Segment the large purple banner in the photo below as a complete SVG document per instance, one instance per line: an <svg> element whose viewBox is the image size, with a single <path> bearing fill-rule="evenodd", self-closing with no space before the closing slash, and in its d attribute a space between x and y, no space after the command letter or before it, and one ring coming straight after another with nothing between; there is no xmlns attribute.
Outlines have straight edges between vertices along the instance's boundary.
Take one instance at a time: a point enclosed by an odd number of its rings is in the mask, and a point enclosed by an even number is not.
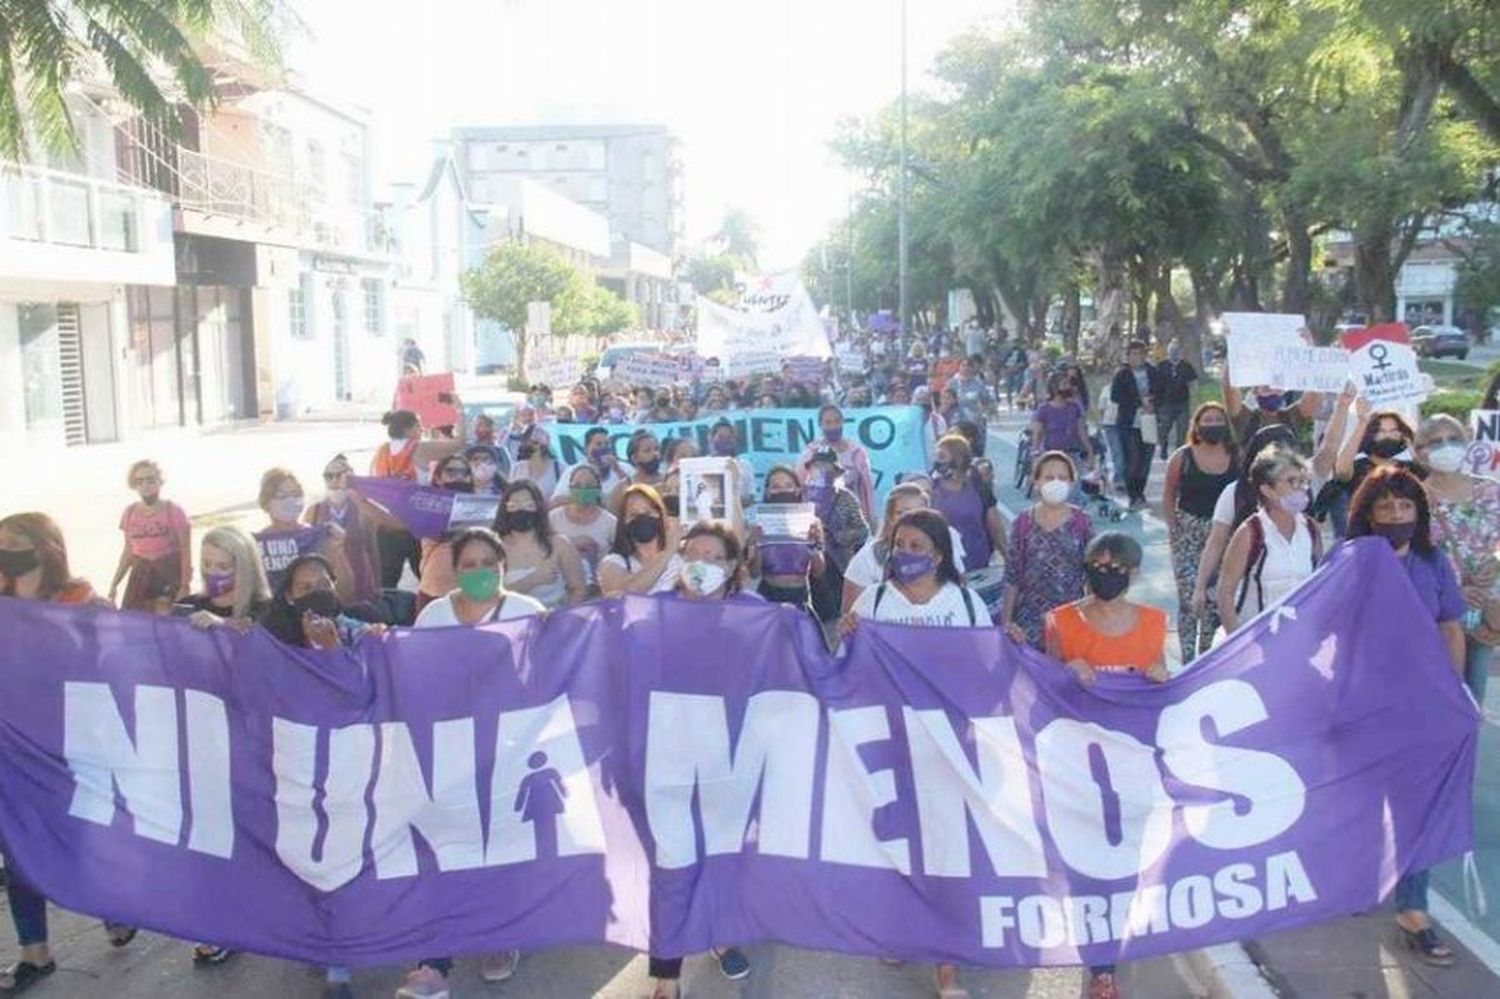
<svg viewBox="0 0 1500 999"><path fill-rule="evenodd" d="M343 652L290 650L263 633L198 632L176 620L0 599L0 836L13 866L62 906L198 940L309 961L358 965L444 954L601 941L673 955L768 938L811 948L989 965L1105 963L1233 940L1372 908L1402 874L1466 851L1478 717L1400 565L1382 541L1340 547L1309 583L1185 674L1161 686L1105 676L1086 689L1056 663L1018 648L996 631L862 626L843 658L827 656L803 613L746 599L715 604L642 597L566 610L543 621L388 635Z"/></svg>

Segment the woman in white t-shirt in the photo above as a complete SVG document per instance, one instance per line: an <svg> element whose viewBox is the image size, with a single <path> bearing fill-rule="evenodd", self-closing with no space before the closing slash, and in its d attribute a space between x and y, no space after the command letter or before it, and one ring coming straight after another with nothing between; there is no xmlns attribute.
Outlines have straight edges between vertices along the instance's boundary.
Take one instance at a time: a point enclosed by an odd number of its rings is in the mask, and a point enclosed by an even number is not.
<svg viewBox="0 0 1500 999"><path fill-rule="evenodd" d="M682 560L676 553L676 537L667 530L667 514L659 494L651 486L631 485L624 492L612 552L601 560L599 568L600 588L606 598L628 593L645 594L668 592L675 588L682 568Z"/></svg>
<svg viewBox="0 0 1500 999"><path fill-rule="evenodd" d="M1322 555L1322 536L1305 512L1310 504L1310 473L1306 462L1295 452L1280 447L1264 450L1251 465L1250 482L1257 492L1258 509L1237 528L1225 553L1218 592L1218 604L1225 634L1232 634L1238 626L1284 598L1312 574Z"/></svg>
<svg viewBox="0 0 1500 999"><path fill-rule="evenodd" d="M529 596L507 591L504 586L505 550L500 538L488 528L470 528L457 533L449 543L457 589L428 603L416 619L414 627L418 629L460 626L474 626L546 614L544 606ZM397 996L420 996L444 994L452 967L451 957L422 959L408 975L405 985L397 992ZM484 956L481 975L488 982L504 981L512 975L521 957L517 950Z"/></svg>
<svg viewBox="0 0 1500 999"><path fill-rule="evenodd" d="M591 595L598 595L598 564L612 546L618 519L602 507L603 498L599 473L591 466L584 465L574 468L568 477L569 499L565 505L550 511L549 519L553 533L571 542L581 561L586 585Z"/></svg>
<svg viewBox="0 0 1500 999"><path fill-rule="evenodd" d="M864 544L851 560L845 571L843 587L843 613L849 613L860 595L886 578L886 559L891 549L895 525L900 516L910 510L927 509L931 507L931 490L916 482L903 482L892 489L886 499L881 533ZM961 536L950 524L949 529L955 565L963 565L964 550Z"/></svg>
<svg viewBox="0 0 1500 999"><path fill-rule="evenodd" d="M894 518L893 541L883 581L863 591L839 626L845 637L853 633L860 619L913 626L944 627L992 627L983 597L963 584L946 518L937 510L912 509ZM939 964L936 969L936 985L939 996L963 995L955 964Z"/></svg>

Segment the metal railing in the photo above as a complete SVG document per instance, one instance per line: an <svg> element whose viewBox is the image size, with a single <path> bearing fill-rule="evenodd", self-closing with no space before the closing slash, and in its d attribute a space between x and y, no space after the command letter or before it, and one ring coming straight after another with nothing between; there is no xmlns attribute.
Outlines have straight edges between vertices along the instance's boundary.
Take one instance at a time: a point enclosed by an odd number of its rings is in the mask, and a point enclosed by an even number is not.
<svg viewBox="0 0 1500 999"><path fill-rule="evenodd" d="M89 176L23 164L0 163L0 237L68 246L132 253L143 250L143 233L165 215L167 204L157 193Z"/></svg>

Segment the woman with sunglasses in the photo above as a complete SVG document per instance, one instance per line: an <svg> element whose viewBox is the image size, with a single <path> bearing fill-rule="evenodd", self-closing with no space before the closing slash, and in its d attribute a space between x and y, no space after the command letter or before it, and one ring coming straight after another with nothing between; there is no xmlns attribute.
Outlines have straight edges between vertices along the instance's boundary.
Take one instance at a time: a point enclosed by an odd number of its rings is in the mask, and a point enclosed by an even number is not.
<svg viewBox="0 0 1500 999"><path fill-rule="evenodd" d="M139 500L129 505L121 516L120 528L125 537L123 550L109 592L111 602L115 601L121 581L129 577L121 607L127 610L146 610L153 596L170 593L173 598L185 591L191 579L191 527L186 513L176 504L161 498L160 493L164 478L160 468L154 461L142 460L131 465L127 477L128 485L137 493Z"/></svg>
<svg viewBox="0 0 1500 999"><path fill-rule="evenodd" d="M447 539L424 538L421 543L422 551L420 577L416 606L418 617L427 604L450 593L454 587L451 550ZM439 462L434 469L432 487L457 493L470 494L474 490L472 472L468 462L462 455L451 455Z"/></svg>
<svg viewBox="0 0 1500 999"><path fill-rule="evenodd" d="M310 526L335 525L343 532L344 542L342 548L348 574L344 590L346 602L375 604L381 600L382 581L378 538L381 531L405 531L404 525L382 507L368 500L349 488L348 481L352 473L352 465L344 454L336 454L322 471L326 496L306 509L303 520Z"/></svg>

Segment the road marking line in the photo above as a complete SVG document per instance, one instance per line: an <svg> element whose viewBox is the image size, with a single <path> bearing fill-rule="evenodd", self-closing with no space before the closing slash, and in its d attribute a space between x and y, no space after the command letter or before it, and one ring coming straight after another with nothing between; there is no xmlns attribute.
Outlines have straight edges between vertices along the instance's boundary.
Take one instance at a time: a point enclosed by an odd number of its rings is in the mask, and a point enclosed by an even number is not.
<svg viewBox="0 0 1500 999"><path fill-rule="evenodd" d="M1447 900L1440 892L1432 890L1429 899L1429 915L1439 922L1494 974L1500 977L1500 943L1482 930L1467 917L1464 912Z"/></svg>

